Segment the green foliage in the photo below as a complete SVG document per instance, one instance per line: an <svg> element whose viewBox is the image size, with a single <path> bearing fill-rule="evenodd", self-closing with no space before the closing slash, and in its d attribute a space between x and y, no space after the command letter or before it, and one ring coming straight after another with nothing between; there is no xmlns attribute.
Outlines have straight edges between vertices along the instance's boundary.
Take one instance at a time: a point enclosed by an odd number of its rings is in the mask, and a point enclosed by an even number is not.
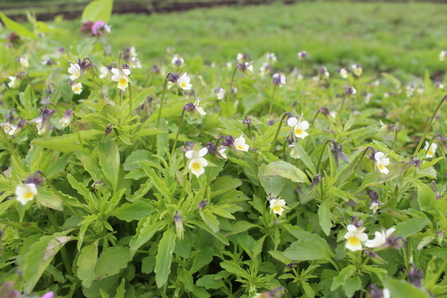
<svg viewBox="0 0 447 298"><path fill-rule="evenodd" d="M0 291L18 291L34 298L52 290L58 297L112 297L141 298L164 297L368 297L370 290L390 291L392 297L443 297L447 295L445 278L447 248L444 233L447 229L446 127L441 74L432 71L444 67L436 61L443 42L433 42L443 29L442 21L428 30L415 26L410 16L394 16L395 4L352 3L348 10L337 3L311 3L210 9L205 19L201 12L191 11L173 15L129 16L110 16L113 1L97 0L86 6L82 21L104 21L113 25L110 35L106 28L94 37L84 23L84 32L79 32L80 21L43 23L28 15L30 25L21 25L0 14L5 26L0 51L0 69L3 79L0 131L0 224L2 251L0 258ZM434 16L426 18L428 25L439 16L429 4L407 5L409 11L428 9ZM252 72L235 60L237 53L251 52ZM274 87L271 76L277 72L285 76L285 83ZM364 72L356 76L351 66L361 62ZM297 61L296 52L306 48L308 58ZM227 91L222 99L216 98L216 87ZM6 36L12 32L21 37L6 43ZM347 79L333 70L346 68ZM323 64L328 67L329 77L320 69ZM171 63L176 52L179 63ZM62 45L66 51L56 55ZM297 27L301 38L296 41Z"/></svg>

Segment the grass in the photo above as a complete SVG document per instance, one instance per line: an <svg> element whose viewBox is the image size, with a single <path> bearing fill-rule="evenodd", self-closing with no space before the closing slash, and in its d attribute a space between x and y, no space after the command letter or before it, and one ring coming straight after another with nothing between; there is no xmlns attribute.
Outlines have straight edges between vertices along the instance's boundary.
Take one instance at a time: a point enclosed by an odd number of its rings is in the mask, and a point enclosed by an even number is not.
<svg viewBox="0 0 447 298"><path fill-rule="evenodd" d="M406 79L412 74L422 76L427 69L432 73L444 70L444 66L438 61L438 54L443 48L447 48L447 42L442 38L447 29L447 24L443 23L445 4L413 3L392 3L305 2L291 5L232 6L167 14L143 15L117 15L112 18L113 32L109 39L113 48L120 48L125 45L137 46L143 63L153 63L165 55L166 46L174 46L177 53L189 58L200 55L209 63L213 61L220 63L234 60L238 52L249 52L254 60L269 52L274 52L279 59L278 68L298 66L297 52L304 49L308 51L311 64L328 66L332 73L336 67L356 62L362 64L368 72L391 71ZM79 25L76 22L70 24L75 28Z"/></svg>

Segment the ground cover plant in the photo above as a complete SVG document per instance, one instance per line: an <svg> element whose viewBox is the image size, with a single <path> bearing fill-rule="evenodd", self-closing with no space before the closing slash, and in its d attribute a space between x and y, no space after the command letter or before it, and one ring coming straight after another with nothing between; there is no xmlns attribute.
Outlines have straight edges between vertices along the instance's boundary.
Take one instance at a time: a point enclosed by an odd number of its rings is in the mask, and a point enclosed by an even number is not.
<svg viewBox="0 0 447 298"><path fill-rule="evenodd" d="M0 292L2 297L339 297L446 297L447 245L443 235L447 224L445 95L444 78L428 72L411 76L411 67L401 72L380 72L381 68L369 68L353 57L331 60L329 68L312 58L313 53L304 48L290 54L295 62L281 63L281 56L270 50L254 56L243 50L234 52L233 57L208 58L201 54L184 54L162 43L165 52L152 60L133 46L134 36L115 29L110 0L99 0L86 7L80 23L42 23L29 16L29 24L18 24L0 13L3 23L0 62L3 80L2 93L0 204L1 253ZM441 46L426 61L436 61L442 69L446 53ZM115 48L116 39L126 36L127 46ZM116 28L129 20L129 16L116 20Z"/></svg>

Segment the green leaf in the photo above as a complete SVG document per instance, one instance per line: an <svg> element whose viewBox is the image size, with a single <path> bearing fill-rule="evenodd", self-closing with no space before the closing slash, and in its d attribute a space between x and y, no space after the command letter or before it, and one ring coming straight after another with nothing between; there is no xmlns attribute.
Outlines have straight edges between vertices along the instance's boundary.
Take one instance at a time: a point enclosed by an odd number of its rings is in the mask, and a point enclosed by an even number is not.
<svg viewBox="0 0 447 298"><path fill-rule="evenodd" d="M249 279L249 274L243 269L238 265L231 261L225 261L220 263L220 266L227 271L239 277L243 277L244 278Z"/></svg>
<svg viewBox="0 0 447 298"><path fill-rule="evenodd" d="M308 177L299 169L291 164L284 161L276 161L265 166L263 175L267 177L277 176L289 179L293 182L309 183Z"/></svg>
<svg viewBox="0 0 447 298"><path fill-rule="evenodd" d="M61 199L55 194L52 191L40 190L36 199L42 206L50 208L55 210L62 211L63 209L63 203Z"/></svg>
<svg viewBox="0 0 447 298"><path fill-rule="evenodd" d="M218 233L220 229L219 230L220 223L216 216L209 210L207 209L203 210L200 210L200 214L203 220L206 224L214 233Z"/></svg>
<svg viewBox="0 0 447 298"><path fill-rule="evenodd" d="M108 141L100 143L99 148L99 164L101 165L102 169L104 175L111 184L110 185L114 192L116 192L118 184L120 164L120 157L118 148L117 143L111 140L106 140Z"/></svg>
<svg viewBox="0 0 447 298"><path fill-rule="evenodd" d="M319 221L321 227L326 236L329 236L332 225L331 216L330 206L328 201L323 201L325 202L321 203L318 211Z"/></svg>
<svg viewBox="0 0 447 298"><path fill-rule="evenodd" d="M241 185L242 185L242 181L239 179L229 176L221 176L215 180L211 186L212 191L211 194L210 198L213 198L223 193L226 193L233 189L235 189Z"/></svg>
<svg viewBox="0 0 447 298"><path fill-rule="evenodd" d="M425 292L421 289L403 280L397 280L390 278L388 278L385 283L386 289L387 287L390 291L391 297L396 298L406 298L410 297L415 298L430 298L431 296L427 293Z"/></svg>
<svg viewBox="0 0 447 298"><path fill-rule="evenodd" d="M205 247L205 248L197 252L195 256L193 261L193 265L191 269L191 274L195 273L203 267L209 264L213 259L214 250L210 247Z"/></svg>
<svg viewBox="0 0 447 298"><path fill-rule="evenodd" d="M305 165L310 171L313 176L317 175L315 166L310 157L307 153L298 143L294 143L295 148L301 159Z"/></svg>
<svg viewBox="0 0 447 298"><path fill-rule="evenodd" d="M64 136L46 138L44 139L36 138L31 141L31 145L39 146L50 149L56 151L66 153L73 152L78 150L82 150L82 146L79 144L78 133L79 133L81 140L89 140L99 135L103 135L105 131L93 130L82 130L77 133L67 134L62 135Z"/></svg>
<svg viewBox="0 0 447 298"><path fill-rule="evenodd" d="M407 220L396 225L396 230L394 234L394 235L398 236L407 237L415 234L422 230L430 221L429 219L425 218L413 218L408 220Z"/></svg>
<svg viewBox="0 0 447 298"><path fill-rule="evenodd" d="M349 265L341 270L338 275L338 276L335 277L331 286L331 291L333 291L337 289L340 286L346 283L347 280L354 274L356 270L355 266L351 265Z"/></svg>
<svg viewBox="0 0 447 298"><path fill-rule="evenodd" d="M143 245L150 240L155 233L157 233L164 224L161 220L151 224L151 220L150 216L145 219L140 220L138 223L137 232L132 238L130 241L129 246L133 256L137 250Z"/></svg>
<svg viewBox="0 0 447 298"><path fill-rule="evenodd" d="M212 275L206 275L198 279L196 283L199 286L204 287L207 289L217 289L224 288L225 286L224 282L220 279L215 279L216 275L214 274Z"/></svg>
<svg viewBox="0 0 447 298"><path fill-rule="evenodd" d="M114 275L118 273L122 269L127 267L127 263L132 260L131 254L128 247L117 246L115 247L110 247L106 250L102 252L97 261L95 269L95 281L97 281Z"/></svg>
<svg viewBox="0 0 447 298"><path fill-rule="evenodd" d="M41 276L47 267L51 262L54 256L57 254L64 244L71 240L71 237L64 236L58 235L48 235L40 238L39 241L32 245L26 259L23 269L23 279L25 280L23 290L28 293L32 292L35 286L39 280Z"/></svg>
<svg viewBox="0 0 447 298"><path fill-rule="evenodd" d="M27 28L16 22L7 17L4 13L0 12L0 16L3 23L6 27L6 28L20 36L24 38L29 37L27 38L35 39L36 37L34 33L27 29Z"/></svg>
<svg viewBox="0 0 447 298"><path fill-rule="evenodd" d="M361 279L357 276L356 277L350 278L347 279L343 285L343 288L345 292L347 297L353 297L355 292L361 289L362 285L361 283Z"/></svg>
<svg viewBox="0 0 447 298"><path fill-rule="evenodd" d="M286 179L282 177L278 177L270 176L265 175L265 169L266 165L262 165L259 169L259 170L258 174L261 185L265 188L264 189L267 194L271 194L275 196L279 196L279 195L283 189L286 184Z"/></svg>
<svg viewBox="0 0 447 298"><path fill-rule="evenodd" d="M113 0L95 0L88 4L85 8L82 14L81 20L82 22L93 21L93 22L100 21L104 21L102 22L107 23L109 22L112 11L113 5Z"/></svg>
<svg viewBox="0 0 447 298"><path fill-rule="evenodd" d="M420 180L408 177L407 180L408 181L416 185L416 186L418 190L418 194L417 199L422 210L431 210L435 209L436 205L436 200L434 192Z"/></svg>
<svg viewBox="0 0 447 298"><path fill-rule="evenodd" d="M95 274L94 272L98 257L98 248L96 243L84 247L81 251L77 261L78 270L77 271L77 276L82 282L83 287L90 288L92 284Z"/></svg>
<svg viewBox="0 0 447 298"><path fill-rule="evenodd" d="M295 242L288 248L284 252L285 257L295 261L316 260L325 258L326 259L330 259L333 255L333 253L326 241L318 235L316 234L305 231L298 231L294 230L296 231L292 231L292 235L298 238L299 240Z"/></svg>
<svg viewBox="0 0 447 298"><path fill-rule="evenodd" d="M150 215L154 211L154 207L151 205L142 201L138 201L133 203L123 203L120 207L116 208L112 211L111 215L116 217L122 220L129 222L133 220L140 220L146 216Z"/></svg>
<svg viewBox="0 0 447 298"><path fill-rule="evenodd" d="M172 254L174 250L175 246L175 241L177 237L175 231L168 229L170 230L165 231L161 240L158 247L158 252L156 258L155 272L156 274L155 280L158 288L161 288L167 281L171 270Z"/></svg>
<svg viewBox="0 0 447 298"><path fill-rule="evenodd" d="M126 292L125 288L126 280L123 278L121 281L121 282L116 291L116 296L115 294L114 298L125 298L125 294Z"/></svg>
<svg viewBox="0 0 447 298"><path fill-rule="evenodd" d="M63 171L63 170L68 163L69 160L72 156L72 154L62 154L64 155L58 157L55 162L52 163L44 172L47 178L50 179L54 178L59 172Z"/></svg>

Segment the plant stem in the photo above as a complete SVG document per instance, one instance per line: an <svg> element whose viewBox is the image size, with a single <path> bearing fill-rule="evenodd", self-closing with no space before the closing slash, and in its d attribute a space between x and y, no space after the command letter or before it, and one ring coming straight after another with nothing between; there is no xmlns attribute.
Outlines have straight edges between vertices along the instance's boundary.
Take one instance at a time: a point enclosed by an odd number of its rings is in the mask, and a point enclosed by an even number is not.
<svg viewBox="0 0 447 298"><path fill-rule="evenodd" d="M278 85L274 84L274 87L272 95L271 100L269 111L269 115L271 118L273 104L274 100L274 97L277 86Z"/></svg>
<svg viewBox="0 0 447 298"><path fill-rule="evenodd" d="M156 128L158 128L160 123L162 112L164 101L164 97L168 81L167 80L167 79L170 74L169 73L165 79L164 86L163 88L161 100L159 110L157 121Z"/></svg>
<svg viewBox="0 0 447 298"><path fill-rule="evenodd" d="M445 95L438 105L433 114L427 125L422 137L418 144L416 149L414 153L413 152L413 156L417 156L416 155L420 149L420 148L422 145L423 141L424 141L429 129L430 129L431 125L443 102L447 99L447 95Z"/></svg>
<svg viewBox="0 0 447 298"><path fill-rule="evenodd" d="M130 117L132 117L133 113L133 104L132 97L131 84L129 84L129 93L130 109Z"/></svg>
<svg viewBox="0 0 447 298"><path fill-rule="evenodd" d="M233 85L236 72L238 68L238 66L236 66L233 73L231 81L229 90L228 93L229 91L228 101L231 102Z"/></svg>
<svg viewBox="0 0 447 298"><path fill-rule="evenodd" d="M340 116L345 102L345 101L347 97L346 94L343 98L340 108L339 113Z"/></svg>
<svg viewBox="0 0 447 298"><path fill-rule="evenodd" d="M285 113L284 113L279 123L278 128L275 134L270 151L273 151L274 150L276 141L281 129L282 123L286 116L290 114L287 112Z"/></svg>
<svg viewBox="0 0 447 298"><path fill-rule="evenodd" d="M174 154L176 147L176 145L178 138L179 135L181 130L183 120L185 111L185 109L183 109L182 112L181 117L179 123L178 129L175 139L171 154L172 155Z"/></svg>

